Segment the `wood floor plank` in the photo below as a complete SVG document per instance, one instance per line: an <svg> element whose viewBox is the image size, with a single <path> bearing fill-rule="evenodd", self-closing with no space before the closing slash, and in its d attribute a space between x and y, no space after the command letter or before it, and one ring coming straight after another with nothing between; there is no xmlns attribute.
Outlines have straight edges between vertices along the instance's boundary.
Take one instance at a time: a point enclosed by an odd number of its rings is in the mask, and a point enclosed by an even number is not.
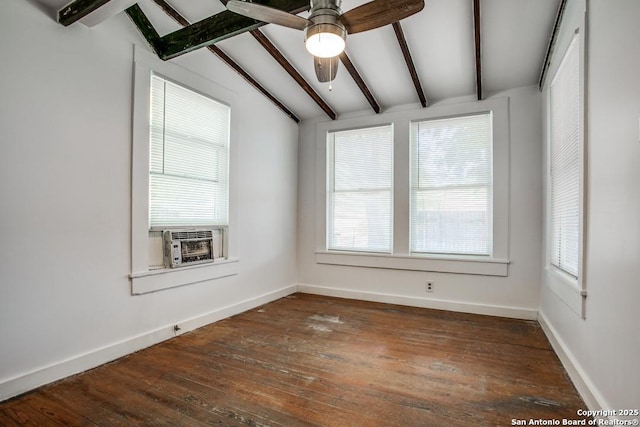
<svg viewBox="0 0 640 427"><path fill-rule="evenodd" d="M134 358L125 366L120 366L126 374L138 379L147 383L147 387L151 386L147 379L154 378L154 387L163 392L174 401L182 402L184 406L189 407L184 412L190 412L192 417L210 422L217 419L226 420L237 420L246 418L247 414L242 409L246 402L238 398L230 390L227 383L217 382L210 374L196 375L190 375L188 370L186 374L178 370L168 372L160 357L155 356L152 363L142 358ZM256 411L253 415L259 423L271 425L293 425L288 420L282 421L280 416L276 416L273 411Z"/></svg>
<svg viewBox="0 0 640 427"><path fill-rule="evenodd" d="M45 426L55 424L55 422L51 421L48 416L30 404L34 400L34 395L28 395L18 402L14 401L8 404L0 406L0 425L5 426L15 425L22 426Z"/></svg>
<svg viewBox="0 0 640 427"><path fill-rule="evenodd" d="M32 398L29 403L31 407L40 413L46 416L48 420L46 425L57 425L71 427L98 426L97 424L69 409L67 405L53 399L45 393L41 393L31 395Z"/></svg>
<svg viewBox="0 0 640 427"><path fill-rule="evenodd" d="M119 360L0 404L0 425L201 426L337 426L511 426L511 419L578 419L576 411L585 407L537 322L509 319L300 294L296 294L185 334Z"/></svg>
<svg viewBox="0 0 640 427"><path fill-rule="evenodd" d="M315 415L321 417L327 412L335 411L335 406L327 399L312 400L315 394L309 390L301 392L299 378L290 375L291 371L280 370L250 357L243 357L235 353L238 349L231 349L229 353L221 352L208 352L204 354L190 352L181 356L188 369L175 371L175 375L191 383L191 388L195 384L208 388L210 392L214 391L223 392L222 396L218 395L216 399L237 409L239 402L250 402L253 409L258 408L271 414L271 418L287 426L298 425L299 420L310 419ZM152 356L155 361L162 360L168 361L175 360L173 353L165 354L162 348ZM334 414L337 420L341 419L345 414L341 412ZM305 377L302 381L313 381L314 378ZM224 383L218 381L214 378L224 378ZM216 360L215 365L207 364L212 360ZM278 411L286 406L286 412ZM274 415L273 410L279 414Z"/></svg>
<svg viewBox="0 0 640 427"><path fill-rule="evenodd" d="M58 383L53 386L45 387L39 391L53 402L67 405L71 410L101 426L108 427L131 424L131 418L127 416L127 406L122 406L118 400L118 396L112 396L111 392L100 385L100 381L108 375L104 374L113 364L107 364L83 374L71 377Z"/></svg>

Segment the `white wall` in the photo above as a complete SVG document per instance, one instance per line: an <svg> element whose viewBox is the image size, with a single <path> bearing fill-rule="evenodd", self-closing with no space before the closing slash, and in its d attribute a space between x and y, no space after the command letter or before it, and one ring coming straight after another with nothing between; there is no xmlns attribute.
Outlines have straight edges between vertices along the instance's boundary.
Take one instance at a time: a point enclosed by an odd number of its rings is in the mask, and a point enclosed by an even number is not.
<svg viewBox="0 0 640 427"><path fill-rule="evenodd" d="M587 188L585 252L586 318L582 320L548 287L550 278L543 273L541 320L547 324L557 348L588 405L596 409L638 408L640 404L640 313L637 308L640 297L640 195L640 131L639 127L640 105L640 27L638 23L640 4L637 0L589 0L588 5L587 95Z"/></svg>
<svg viewBox="0 0 640 427"><path fill-rule="evenodd" d="M22 0L0 1L0 141L2 149L0 156L0 233L3 243L0 250L0 400L172 336L172 325L183 325L183 331L296 290L297 125L214 56L205 50L184 56L175 61L218 83L241 99L234 112L243 126L233 142L237 151L236 181L231 183L236 213L238 272L236 276L138 296L131 296L131 219L132 79L133 42L147 48L127 18L122 14L90 30L79 23L65 29L31 2Z"/></svg>
<svg viewBox="0 0 640 427"><path fill-rule="evenodd" d="M298 257L300 290L311 292L421 306L508 316L535 318L539 302L541 213L541 128L540 95L535 87L525 87L498 94L497 97L509 97L510 133L510 202L509 272L507 277L503 277L396 270L316 264L315 254L316 244L315 228L318 212L316 208L316 127L319 122L307 121L302 124L300 133L299 178ZM425 293L426 280L435 281L435 292ZM441 104L450 104L457 101L450 100ZM437 103L429 109L439 108ZM367 116L361 122L367 124Z"/></svg>

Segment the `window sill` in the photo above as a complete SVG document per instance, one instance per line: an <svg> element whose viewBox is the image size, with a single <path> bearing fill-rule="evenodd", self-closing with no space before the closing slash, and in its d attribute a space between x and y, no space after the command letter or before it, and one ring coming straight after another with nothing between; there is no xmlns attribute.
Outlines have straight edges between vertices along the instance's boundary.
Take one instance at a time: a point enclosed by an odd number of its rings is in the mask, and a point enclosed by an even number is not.
<svg viewBox="0 0 640 427"><path fill-rule="evenodd" d="M132 284L132 295L140 295L171 288L193 284L216 279L232 276L238 274L238 258L217 260L212 263L172 269L162 268L136 273L132 273L130 277Z"/></svg>
<svg viewBox="0 0 640 427"><path fill-rule="evenodd" d="M322 251L316 251L316 263L323 264L388 269L437 272L463 274L507 277L509 260L502 260L479 257L446 257L405 256L385 254Z"/></svg>

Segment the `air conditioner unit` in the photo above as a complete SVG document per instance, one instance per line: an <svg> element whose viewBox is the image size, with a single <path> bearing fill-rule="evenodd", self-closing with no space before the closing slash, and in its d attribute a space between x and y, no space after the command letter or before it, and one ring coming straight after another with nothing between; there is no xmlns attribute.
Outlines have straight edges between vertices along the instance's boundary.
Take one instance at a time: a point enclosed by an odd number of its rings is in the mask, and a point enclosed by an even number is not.
<svg viewBox="0 0 640 427"><path fill-rule="evenodd" d="M213 262L214 258L214 235L213 230L163 230L165 265L169 268L173 268L197 264Z"/></svg>

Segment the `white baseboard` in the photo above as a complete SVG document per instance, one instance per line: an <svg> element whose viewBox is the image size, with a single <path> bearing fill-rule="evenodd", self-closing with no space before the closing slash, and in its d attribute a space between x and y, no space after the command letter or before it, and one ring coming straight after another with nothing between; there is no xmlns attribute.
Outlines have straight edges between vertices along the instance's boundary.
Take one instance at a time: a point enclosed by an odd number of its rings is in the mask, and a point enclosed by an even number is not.
<svg viewBox="0 0 640 427"><path fill-rule="evenodd" d="M360 291L304 284L298 284L298 290L299 292L319 295L386 303L418 307L469 313L521 319L532 320L536 320L538 313L536 309L489 305L424 298L382 293Z"/></svg>
<svg viewBox="0 0 640 427"><path fill-rule="evenodd" d="M96 367L176 336L173 329L175 322L148 332L78 355L0 382L0 402L47 384ZM178 322L181 334L251 309L286 296L296 292L297 286L291 285L274 291L211 311L211 312Z"/></svg>
<svg viewBox="0 0 640 427"><path fill-rule="evenodd" d="M574 385L587 406L587 409L593 411L610 409L613 407L608 404L602 395L597 389L584 370L573 355L562 338L561 338L544 313L541 310L538 315L538 321Z"/></svg>

